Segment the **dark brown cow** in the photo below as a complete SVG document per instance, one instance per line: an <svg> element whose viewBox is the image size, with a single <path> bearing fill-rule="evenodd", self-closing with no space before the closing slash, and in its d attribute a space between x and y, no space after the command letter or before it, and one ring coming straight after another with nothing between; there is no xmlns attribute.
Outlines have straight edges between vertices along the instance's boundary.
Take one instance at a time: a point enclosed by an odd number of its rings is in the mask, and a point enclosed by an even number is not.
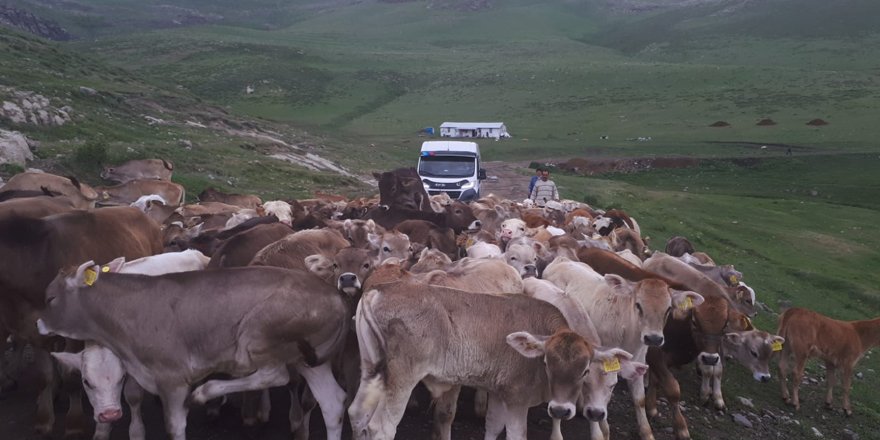
<svg viewBox="0 0 880 440"><path fill-rule="evenodd" d="M377 179L380 193L380 199L379 204L392 209L398 208L429 212L433 212L431 207L429 198L420 177L414 168L400 168L395 170L381 173L373 173L373 176Z"/></svg>
<svg viewBox="0 0 880 440"><path fill-rule="evenodd" d="M675 257L682 257L685 253L692 254L696 251L691 242L686 238L681 236L673 236L667 242L665 248L665 253Z"/></svg>
<svg viewBox="0 0 880 440"><path fill-rule="evenodd" d="M135 208L121 207L90 211L75 211L38 218L12 217L0 220L0 261L3 266L0 272L0 320L7 330L19 340L32 343L39 347L46 347L47 340L36 333L36 315L45 305L45 289L61 269L92 259L106 263L120 256L130 260L162 252L161 234L159 226ZM51 384L56 380L50 364L37 365L38 370L49 374L44 378L47 388L42 391L39 401L37 427L40 432L51 432L54 421L53 401ZM49 361L48 356L39 355L38 362Z"/></svg>
<svg viewBox="0 0 880 440"><path fill-rule="evenodd" d="M146 159L144 160L132 160L120 165L112 167L104 167L100 178L119 183L125 183L132 180L145 179L170 181L174 167L172 163L163 159Z"/></svg>
<svg viewBox="0 0 880 440"><path fill-rule="evenodd" d="M372 219L379 225L387 229L393 229L399 224L407 220L424 220L429 221L440 227L447 227L452 228L457 235L464 230L479 228L480 224L474 215L471 209L468 205L461 202L454 202L450 205L445 207L445 211L440 213L420 211L409 209L385 209L381 207L374 209L367 213L365 218Z"/></svg>
<svg viewBox="0 0 880 440"><path fill-rule="evenodd" d="M101 203L126 204L131 204L143 196L154 194L161 196L170 206L181 206L185 201L185 188L181 185L169 181L146 179L140 179L138 180L132 180L125 183L114 186L100 186L95 188L99 195Z"/></svg>
<svg viewBox="0 0 880 440"><path fill-rule="evenodd" d="M628 280L633 281L640 281L646 279L659 279L665 281L670 287L680 290L696 290L688 288L683 284L667 277L645 270L619 256L613 252L597 248L582 248L577 251L578 259L587 264L597 272L603 275L610 273L619 275Z"/></svg>
<svg viewBox="0 0 880 440"><path fill-rule="evenodd" d="M262 200L256 195L231 194L222 192L211 187L209 187L201 192L198 196L199 202L218 202L250 209L255 209L262 204Z"/></svg>
<svg viewBox="0 0 880 440"><path fill-rule="evenodd" d="M605 213L595 218L593 222L593 226L600 235L605 236L609 235L614 229L621 228L628 228L640 232L637 223L624 211L615 209L611 209Z"/></svg>
<svg viewBox="0 0 880 440"><path fill-rule="evenodd" d="M277 222L268 224L262 224L238 233L227 239L220 244L212 255L208 268L235 267L243 267L248 265L260 250L272 243L294 233L293 229L286 225Z"/></svg>
<svg viewBox="0 0 880 440"><path fill-rule="evenodd" d="M856 321L844 321L836 320L810 310L799 308L791 308L780 315L778 334L786 339L779 361L780 378L783 400L800 410L799 387L804 374L805 363L809 358L816 357L824 361L826 368L826 380L828 388L825 401L826 407L832 407L833 389L838 380L842 386L844 411L847 416L852 414L850 395L854 367L868 349L880 345L880 318ZM787 378L789 373L794 373L792 395L788 393Z"/></svg>
<svg viewBox="0 0 880 440"><path fill-rule="evenodd" d="M443 253L453 260L458 259L458 247L456 244L456 236L454 230L448 227L440 227L431 222L423 220L407 220L397 225L395 229L407 235L413 244L417 243L422 245L426 248L435 249Z"/></svg>

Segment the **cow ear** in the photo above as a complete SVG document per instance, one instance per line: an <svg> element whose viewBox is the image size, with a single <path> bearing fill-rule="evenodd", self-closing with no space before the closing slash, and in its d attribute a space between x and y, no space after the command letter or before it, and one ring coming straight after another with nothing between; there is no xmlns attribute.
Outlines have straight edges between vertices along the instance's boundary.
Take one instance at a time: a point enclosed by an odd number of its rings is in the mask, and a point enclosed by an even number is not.
<svg viewBox="0 0 880 440"><path fill-rule="evenodd" d="M320 276L322 274L320 272L330 266L332 263L328 258L323 255L319 254L315 254L305 257L304 262L306 267L309 271L314 273Z"/></svg>
<svg viewBox="0 0 880 440"><path fill-rule="evenodd" d="M426 246L426 247L423 248L419 254L419 260L426 257L428 254L430 250L430 248Z"/></svg>
<svg viewBox="0 0 880 440"><path fill-rule="evenodd" d="M375 179L380 180L382 176L381 175L380 173L376 172L372 172L371 174Z"/></svg>
<svg viewBox="0 0 880 440"><path fill-rule="evenodd" d="M629 360L621 360L621 369L620 376L629 381L635 380L637 378L645 375L648 371L649 367L647 364L635 361Z"/></svg>
<svg viewBox="0 0 880 440"><path fill-rule="evenodd" d="M682 291L672 289L672 306L676 309L684 311L701 305L704 301L703 296L693 291Z"/></svg>
<svg viewBox="0 0 880 440"><path fill-rule="evenodd" d="M125 262L125 257L118 257L100 268L102 272L107 272L118 273L122 268Z"/></svg>
<svg viewBox="0 0 880 440"><path fill-rule="evenodd" d="M603 276L607 284L611 287L618 293L631 293L633 290L631 282L616 274L609 273Z"/></svg>
<svg viewBox="0 0 880 440"><path fill-rule="evenodd" d="M775 344L779 344L779 347L780 346L785 343L785 338L782 337L777 335L770 335L767 339L767 343L771 345L772 346Z"/></svg>
<svg viewBox="0 0 880 440"><path fill-rule="evenodd" d="M508 335L506 338L507 343L522 355L528 358L536 358L544 355L545 353L544 349L546 340L550 338L547 336L536 336L526 332L516 332Z"/></svg>
<svg viewBox="0 0 880 440"><path fill-rule="evenodd" d="M377 226L374 220L372 219L368 219L365 223L367 231L375 233L376 231L376 226Z"/></svg>
<svg viewBox="0 0 880 440"><path fill-rule="evenodd" d="M370 244L374 249L378 249L381 248L382 242L382 236L378 234L370 233L368 233L367 237Z"/></svg>
<svg viewBox="0 0 880 440"><path fill-rule="evenodd" d="M68 287L74 289L84 286L91 286L97 281L100 272L100 268L91 260L79 266L73 276L69 277L66 279Z"/></svg>
<svg viewBox="0 0 880 440"><path fill-rule="evenodd" d="M58 362L64 372L71 373L80 373L82 366L82 351L76 353L62 352L54 352L50 353Z"/></svg>
<svg viewBox="0 0 880 440"><path fill-rule="evenodd" d="M346 219L343 223L343 229L346 233L350 234L350 231L352 227L353 223L354 222L350 219Z"/></svg>
<svg viewBox="0 0 880 440"><path fill-rule="evenodd" d="M446 280L447 276L446 272L439 270L435 270L430 272L425 276L425 280L427 284L432 285L437 285L441 284Z"/></svg>

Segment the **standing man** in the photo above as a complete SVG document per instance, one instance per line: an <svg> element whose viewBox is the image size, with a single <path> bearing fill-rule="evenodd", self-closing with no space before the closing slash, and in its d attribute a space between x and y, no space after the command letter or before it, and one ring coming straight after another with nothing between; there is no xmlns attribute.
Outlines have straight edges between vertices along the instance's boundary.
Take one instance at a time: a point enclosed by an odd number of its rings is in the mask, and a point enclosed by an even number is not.
<svg viewBox="0 0 880 440"><path fill-rule="evenodd" d="M534 187L536 183L540 178L542 174L543 169L541 167L537 167L539 168L536 168L536 173L535 175L531 177L529 186L528 191L528 196L526 197L531 197L532 192Z"/></svg>
<svg viewBox="0 0 880 440"><path fill-rule="evenodd" d="M534 201L536 205L541 207L545 206L546 202L550 200L558 201L559 199L557 187L553 181L549 179L549 170L541 170L541 175L540 180L538 180L530 193L530 199Z"/></svg>

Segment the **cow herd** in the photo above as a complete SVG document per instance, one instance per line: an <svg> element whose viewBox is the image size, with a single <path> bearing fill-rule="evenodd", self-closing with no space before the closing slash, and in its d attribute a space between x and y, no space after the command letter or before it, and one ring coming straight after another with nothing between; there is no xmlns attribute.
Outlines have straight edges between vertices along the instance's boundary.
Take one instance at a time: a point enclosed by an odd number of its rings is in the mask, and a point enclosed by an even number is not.
<svg viewBox="0 0 880 440"><path fill-rule="evenodd" d="M485 418L485 438L526 439L528 408L544 404L553 425L552 440L562 439L561 423L581 414L589 421L591 439L609 439L608 404L619 379L627 382L641 439L653 439L649 417L656 417L659 394L670 402L676 439L691 437L679 404L681 391L671 369L695 362L701 379L700 400L720 410L726 408L721 388L724 362L734 360L750 370L758 383L770 381L770 358L778 358L784 400L799 408L798 390L807 357L821 357L829 368L828 406L837 374L843 386L845 412L851 414L849 395L853 366L866 350L880 341L880 320L843 322L799 308L782 313L778 335L755 329L750 319L759 310L755 292L731 264L718 264L683 237L670 238L664 252L650 250L635 219L620 210L603 211L574 201L551 202L541 209L490 195L468 204L428 194L411 168L378 173L379 197L352 199L324 194L313 199L263 201L258 197L205 190L196 204L187 204L183 187L170 181L174 166L165 160L143 160L105 169L101 176L118 185L94 188L74 178L34 172L16 174L0 190L0 334L5 344L0 387L13 383L27 356L42 380L37 402L36 431L47 435L53 428L57 398L69 399L68 421L82 416L80 393L84 390L94 411L95 439L108 439L112 423L123 417L122 398L130 407L129 438L146 438L139 407L147 393L160 397L167 431L173 439L185 439L188 407L201 403L214 409L224 396L241 393L244 424L266 423L271 403L267 389L286 386L290 394L289 422L294 438L308 438L308 418L318 404L330 439L340 439L348 425L355 439L392 439L416 387L422 383L433 400L433 438L449 439L461 387L475 387L474 411ZM793 390L786 385L789 373L794 374Z"/></svg>

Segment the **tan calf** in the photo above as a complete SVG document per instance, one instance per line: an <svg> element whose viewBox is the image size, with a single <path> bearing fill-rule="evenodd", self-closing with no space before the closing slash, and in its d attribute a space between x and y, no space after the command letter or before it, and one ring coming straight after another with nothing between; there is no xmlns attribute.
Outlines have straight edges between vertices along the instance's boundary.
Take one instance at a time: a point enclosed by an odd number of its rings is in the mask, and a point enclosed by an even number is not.
<svg viewBox="0 0 880 440"><path fill-rule="evenodd" d="M797 409L800 409L799 386L803 378L805 363L810 358L817 357L825 362L828 388L825 401L826 407L831 407L833 388L839 380L843 390L843 409L848 416L852 414L850 395L853 372L854 367L868 349L880 345L880 318L857 321L844 321L836 320L806 309L792 308L782 313L777 334L785 338L785 343L779 359L780 378L783 399ZM787 380L789 372L794 374L791 396L789 394Z"/></svg>

